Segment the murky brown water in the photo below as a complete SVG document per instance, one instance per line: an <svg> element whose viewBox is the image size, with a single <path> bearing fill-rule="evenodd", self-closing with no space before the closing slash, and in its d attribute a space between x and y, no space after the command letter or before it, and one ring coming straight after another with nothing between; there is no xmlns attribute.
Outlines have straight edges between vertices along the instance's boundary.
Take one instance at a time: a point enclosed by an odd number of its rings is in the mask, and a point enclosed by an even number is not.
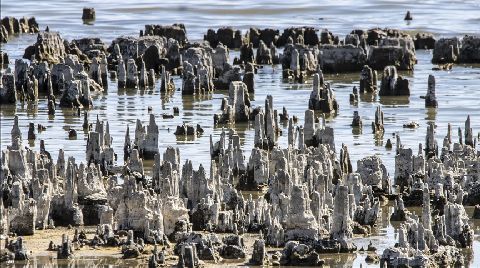
<svg viewBox="0 0 480 268"><path fill-rule="evenodd" d="M49 25L51 30L58 30L67 39L98 36L107 43L119 35L136 35L147 24L170 24L176 22L185 23L189 40L200 40L209 27L231 26L245 30L251 26L283 28L295 25L309 25L321 28L327 28L336 35L343 36L355 28L369 28L379 26L395 27L400 29L429 31L439 36L460 36L466 33L480 34L480 1L340 1L327 4L322 1L297 1L279 4L274 1L182 1L182 5L174 1L138 1L128 4L121 1L83 1L79 2L61 1L21 1L6 0L1 3L2 16L36 16L41 28ZM410 97L378 97L373 100L364 97L357 107L349 104L349 95L354 85L358 86L359 74L326 75L326 80L332 83L340 109L338 115L328 118L328 125L335 127L335 138L337 149L344 143L348 146L354 168L357 160L367 155L380 154L392 177L394 172L394 151L385 149L386 140L396 133L400 135L403 144L408 147L417 148L419 142L424 142L427 123L433 120L437 126L437 137L440 144L447 131L447 124L452 123L453 129L463 127L467 115L471 115L474 134L480 130L480 70L479 66L456 66L450 71L432 71L431 51L417 51L418 62L413 73L404 73L413 86ZM148 122L148 106L152 106L160 132L160 151L171 145L180 147L182 162L188 158L196 165L209 166L209 135L217 140L222 129L213 128L213 114L218 112L225 91L219 91L207 96L182 96L179 92L166 96L159 92L159 82L153 90L117 90L116 83L110 81L108 92L94 95L94 109L88 113L91 123L98 115L101 120L109 120L114 149L119 159L123 159L123 142L127 124L134 128L136 118ZM87 135L82 129L83 117L76 116L76 111L68 109L58 109L54 118L48 116L46 97L42 95L37 104L0 105L1 134L0 138L1 150L11 143L10 133L14 116L18 115L21 129L26 139L29 121L46 126L47 130L38 134L37 142L30 145L38 150L40 138L45 140L46 147L56 158L60 148L68 155L84 161ZM262 106L267 95L274 95L274 108L279 110L286 106L290 115L298 116L302 125L312 85L310 80L303 84L290 84L282 82L280 66L275 67L265 66L255 77L256 92L252 96L254 106ZM384 207L384 217L381 225L374 236L356 241L359 246L374 240L380 254L385 247L391 246L397 241L395 227L388 223L387 207ZM23 35L11 40L0 48L9 54L11 62L22 56L25 47L35 42L36 35ZM182 122L199 124L206 130L203 135L193 140L177 139L173 133ZM439 109L426 109L420 96L426 95L428 74L434 74L436 78L436 91L439 104ZM382 139L374 139L370 126L377 105L383 106L386 133ZM253 125L236 125L247 159L253 145ZM333 267L354 266L373 267L364 262L364 255L354 255L337 257ZM80 19L83 6L95 6L97 19L93 25L84 25ZM479 225L477 221L473 255L469 267L480 267ZM359 111L364 123L363 134L353 134L350 125L354 111ZM79 259L77 265L88 264L103 266L118 265L116 261L112 263L105 259ZM160 114L171 113L174 106L180 107L180 115L172 119L162 119ZM410 23L405 23L402 18L406 10L411 10L414 20ZM404 129L403 124L413 120L420 124L418 129ZM71 127L78 131L78 140L70 140L67 133ZM278 143L282 146L287 145L286 124ZM175 78L177 88L181 85L180 80ZM49 264L40 258L36 263ZM231 59L239 52L231 52Z"/></svg>

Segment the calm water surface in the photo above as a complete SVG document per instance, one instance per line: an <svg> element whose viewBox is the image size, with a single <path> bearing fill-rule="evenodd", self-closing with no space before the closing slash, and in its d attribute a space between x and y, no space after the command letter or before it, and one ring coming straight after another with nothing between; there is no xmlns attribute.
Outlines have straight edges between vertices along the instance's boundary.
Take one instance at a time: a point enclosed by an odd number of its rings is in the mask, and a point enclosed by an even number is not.
<svg viewBox="0 0 480 268"><path fill-rule="evenodd" d="M208 29L229 26L245 30L252 26L282 28L306 25L330 29L335 35L346 36L353 28L392 27L406 30L431 32L438 36L462 36L466 34L480 34L480 1L329 1L292 1L280 3L276 1L138 1L131 3L120 1L21 1L3 0L1 4L2 16L35 16L42 30L48 25L51 30L60 31L63 37L69 40L84 37L100 37L107 44L120 35L137 35L145 24L162 24L185 23L189 40L201 40ZM348 146L354 168L358 159L373 154L380 155L392 177L394 173L394 151L385 149L384 145L389 137L395 143L394 133L400 135L403 145L417 149L418 143L424 143L427 123L433 121L437 126L437 138L440 145L447 131L447 124L452 123L454 138L456 140L456 128L463 127L466 116L470 114L475 135L480 129L480 66L456 66L450 71L432 71L431 51L419 50L417 54L418 62L414 72L402 73L412 83L411 97L378 97L373 100L362 99L356 107L349 103L349 96L354 85L358 86L359 74L326 75L326 80L332 83L340 109L338 115L327 118L327 124L335 128L335 138L337 149L344 143ZM98 116L102 120L109 120L114 149L119 159L123 159L123 142L127 124L134 130L136 118L148 123L148 106L152 106L160 132L160 152L168 146L180 147L182 162L188 158L197 166L201 164L209 168L209 136L213 135L217 141L222 129L213 127L213 114L219 112L221 101L227 92L219 91L207 96L183 96L177 91L170 95L159 94L159 83L151 90L118 90L114 81L110 81L108 92L94 94L94 109L89 112L90 123ZM41 95L37 104L4 105L0 107L1 132L0 139L2 150L11 142L10 132L14 116L18 114L20 127L26 140L29 121L46 126L46 131L37 134L37 141L32 144L24 143L38 150L40 138L45 140L46 147L56 159L59 149L63 148L67 156L74 156L81 161L85 159L85 147L87 136L82 127L84 116L78 117L75 110L58 108L54 118L48 116L46 97ZM290 114L299 117L299 123L303 124L304 112L308 107L308 100L312 86L311 81L301 84L282 83L280 66L273 67L265 66L255 77L254 106L262 106L267 95L274 95L274 108L280 111L284 105ZM376 235L371 237L377 244L379 254L388 246L393 246L397 238L395 228L387 221L386 206L383 221ZM2 49L8 53L11 63L22 56L25 48L36 41L36 35L21 35L2 45ZM206 132L194 140L177 139L173 133L182 122L201 125ZM436 78L436 89L439 109L426 109L420 97L426 94L428 74L434 74ZM370 125L374 118L375 108L380 105L384 112L386 133L383 138L374 139ZM237 125L247 160L253 145L253 125ZM353 255L340 258L340 262L331 266L376 267L367 265L364 261L365 255ZM479 223L475 224L477 236L474 245L474 253L469 260L471 267L480 267ZM363 134L353 134L350 125L354 111L359 111L364 123ZM94 7L96 11L96 20L92 26L83 24L81 18L83 7ZM180 115L172 119L162 119L160 114L171 113L174 106L180 107ZM285 148L287 141L287 126L283 125L283 136L279 137L279 144ZM405 129L402 124L415 120L421 126L416 129ZM78 140L68 140L68 131L71 127L78 132ZM407 9L411 11L414 20L410 23L403 22L403 17ZM366 244L370 239L355 241L360 245ZM175 82L177 88L181 86L181 80L176 77ZM239 54L232 51L230 55L232 59Z"/></svg>

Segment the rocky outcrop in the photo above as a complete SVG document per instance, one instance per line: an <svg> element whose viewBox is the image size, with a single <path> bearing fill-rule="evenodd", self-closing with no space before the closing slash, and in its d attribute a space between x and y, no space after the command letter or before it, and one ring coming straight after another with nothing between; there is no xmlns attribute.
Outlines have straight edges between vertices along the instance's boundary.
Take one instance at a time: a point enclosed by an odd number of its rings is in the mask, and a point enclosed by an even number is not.
<svg viewBox="0 0 480 268"><path fill-rule="evenodd" d="M436 41L435 37L431 33L427 33L419 32L414 37L414 41L415 49L434 49Z"/></svg>
<svg viewBox="0 0 480 268"><path fill-rule="evenodd" d="M7 16L2 19L0 27L0 43L6 43L12 37L18 34L27 33L39 33L39 28L38 24L34 16L29 18L25 17L19 19L12 17Z"/></svg>
<svg viewBox="0 0 480 268"><path fill-rule="evenodd" d="M381 159L377 156L369 156L358 160L357 165L357 170L356 172L360 174L361 179L364 186L371 186L374 191L382 191L388 193L389 189L390 178L388 177L388 173L386 168Z"/></svg>
<svg viewBox="0 0 480 268"><path fill-rule="evenodd" d="M395 66L398 70L413 70L416 63L415 48L413 40L410 36L403 36L405 37L391 38L389 37L381 39L378 46L370 46L368 56L368 65L372 68L376 70L381 70L391 65Z"/></svg>
<svg viewBox="0 0 480 268"><path fill-rule="evenodd" d="M376 70L372 70L368 65L365 65L362 70L361 72L360 83L360 93L372 93L376 91L377 89L377 74Z"/></svg>
<svg viewBox="0 0 480 268"><path fill-rule="evenodd" d="M262 239L256 239L253 245L253 250L251 259L249 260L249 264L256 265L268 265L269 261L268 262L268 257L265 246L265 241Z"/></svg>
<svg viewBox="0 0 480 268"><path fill-rule="evenodd" d="M284 29L282 33L277 40L276 45L280 47L285 46L289 43L289 39L295 40L300 37L303 41L300 43L310 46L314 46L320 44L320 39L318 35L317 36L318 29L311 27L306 26L302 27L291 27Z"/></svg>
<svg viewBox="0 0 480 268"><path fill-rule="evenodd" d="M177 126L176 130L174 134L178 136L194 136L199 135L203 133L203 130L200 125L195 126L195 127L185 123L180 126Z"/></svg>
<svg viewBox="0 0 480 268"><path fill-rule="evenodd" d="M63 57L65 57L66 51L63 39L58 32L49 32L45 31L39 33L35 44L26 48L24 53L23 58L31 60L33 59L40 62L45 61L51 64L60 63Z"/></svg>
<svg viewBox="0 0 480 268"><path fill-rule="evenodd" d="M303 82L308 76L313 74L317 72L319 63L317 57L319 52L317 47L309 47L303 43L303 37L300 35L296 41L290 38L284 48L283 57L281 61L282 67L283 78L286 79L299 82Z"/></svg>
<svg viewBox="0 0 480 268"><path fill-rule="evenodd" d="M467 35L462 38L461 45L458 58L458 62L461 63L480 63L480 36L469 36Z"/></svg>
<svg viewBox="0 0 480 268"><path fill-rule="evenodd" d="M0 103L3 104L15 104L17 100L17 92L15 84L15 77L13 73L9 70L7 70L7 72L0 75L1 76L0 95Z"/></svg>
<svg viewBox="0 0 480 268"><path fill-rule="evenodd" d="M256 28L250 28L249 33L248 31L249 40L253 45L253 47L258 48L262 42L265 44L276 44L280 34L280 31L277 29L266 28L262 29Z"/></svg>
<svg viewBox="0 0 480 268"><path fill-rule="evenodd" d="M379 134L384 133L384 118L383 111L381 111L381 107L379 106L378 106L375 113L375 120L376 121L372 122L372 130L374 134Z"/></svg>
<svg viewBox="0 0 480 268"><path fill-rule="evenodd" d="M379 94L381 96L410 96L410 84L408 79L402 77L397 74L397 70L395 66L387 66L384 70L382 76L381 84Z"/></svg>
<svg viewBox="0 0 480 268"><path fill-rule="evenodd" d="M216 32L212 29L208 30L206 35L204 35L204 40L208 41L211 47L216 47L220 43L221 43L231 49L239 49L242 44L242 34L240 30L235 30L230 27L219 28Z"/></svg>
<svg viewBox="0 0 480 268"><path fill-rule="evenodd" d="M245 122L254 119L250 117L252 112L250 106L250 102L249 95L247 87L243 82L239 81L235 81L230 83L229 90L229 97L222 100L222 108L221 106L222 113L214 116L214 120L215 124L220 124L240 122Z"/></svg>
<svg viewBox="0 0 480 268"><path fill-rule="evenodd" d="M0 69L4 69L4 66L9 64L9 58L7 53L3 51L1 51L0 54Z"/></svg>
<svg viewBox="0 0 480 268"><path fill-rule="evenodd" d="M187 37L186 28L184 24L163 25L155 25L151 24L153 25L145 25L145 29L143 33L144 35L157 36L166 37L164 38L171 39L169 38L176 40L181 46L185 45L188 41Z"/></svg>
<svg viewBox="0 0 480 268"><path fill-rule="evenodd" d="M323 84L323 75L315 74L313 82L313 89L310 95L309 104L308 109L313 110L320 111L324 113L333 113L338 111L339 107L335 97L334 91L330 88L330 84Z"/></svg>
<svg viewBox="0 0 480 268"><path fill-rule="evenodd" d="M141 157L147 159L153 159L155 155L159 153L159 128L155 121L155 117L152 113L149 116L149 124L145 128L142 124L140 120L137 120L135 132L135 136L134 145L138 150Z"/></svg>
<svg viewBox="0 0 480 268"><path fill-rule="evenodd" d="M350 45L323 45L319 46L318 60L320 67L324 72L329 73L335 73L352 72L361 70L363 66L367 63L367 55L365 51L361 47L348 44Z"/></svg>
<svg viewBox="0 0 480 268"><path fill-rule="evenodd" d="M95 9L93 8L83 8L82 19L82 20L86 21L95 20Z"/></svg>
<svg viewBox="0 0 480 268"><path fill-rule="evenodd" d="M428 80L428 86L427 93L425 97L425 107L437 108L438 106L438 102L436 98L435 91L435 78L433 75L429 75Z"/></svg>
<svg viewBox="0 0 480 268"><path fill-rule="evenodd" d="M480 37L476 36L469 36L467 35L462 38L461 42L457 37L449 38L440 38L435 44L433 51L432 63L442 64L443 63L476 63L480 62L480 58L479 54L480 50Z"/></svg>
<svg viewBox="0 0 480 268"><path fill-rule="evenodd" d="M321 266L324 264L324 260L320 259L319 253L318 255L313 248L307 245L295 241L291 241L286 244L284 250L283 248L281 257L280 264L286 266Z"/></svg>
<svg viewBox="0 0 480 268"><path fill-rule="evenodd" d="M212 58L205 48L197 47L192 47L183 52L183 77L182 94L185 95L202 94L207 93L213 91L214 87L213 80L213 76L214 70Z"/></svg>

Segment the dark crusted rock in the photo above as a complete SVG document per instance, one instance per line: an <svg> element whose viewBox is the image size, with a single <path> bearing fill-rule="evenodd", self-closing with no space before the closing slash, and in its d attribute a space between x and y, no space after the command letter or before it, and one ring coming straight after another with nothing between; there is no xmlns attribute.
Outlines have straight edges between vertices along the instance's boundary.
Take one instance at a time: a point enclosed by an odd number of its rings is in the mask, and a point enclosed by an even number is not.
<svg viewBox="0 0 480 268"><path fill-rule="evenodd" d="M323 44L334 44L334 40L335 38L331 32L326 29L324 29L321 31L320 38L320 43Z"/></svg>
<svg viewBox="0 0 480 268"><path fill-rule="evenodd" d="M480 63L480 36L469 36L467 35L462 38L460 51L458 59L459 63Z"/></svg>
<svg viewBox="0 0 480 268"><path fill-rule="evenodd" d="M459 41L457 37L453 37L455 38L442 38L438 40L435 44L433 52L432 61L432 63L452 63L457 62L458 57L460 52L459 49L460 45Z"/></svg>
<svg viewBox="0 0 480 268"><path fill-rule="evenodd" d="M206 35L204 35L204 40L209 42L211 47L217 47L218 44L221 43L231 49L237 49L241 47L242 43L242 35L240 30L235 30L230 27L219 28L216 32L212 29L208 30Z"/></svg>
<svg viewBox="0 0 480 268"><path fill-rule="evenodd" d="M3 69L3 65L8 65L9 63L9 58L7 53L3 51L0 51L0 69Z"/></svg>
<svg viewBox="0 0 480 268"><path fill-rule="evenodd" d="M268 28L262 29L254 28L250 28L249 33L249 39L250 43L252 43L255 48L259 47L260 41L262 41L266 44L276 43L279 37L279 33L280 33L278 29L274 29Z"/></svg>
<svg viewBox="0 0 480 268"><path fill-rule="evenodd" d="M351 126L354 127L360 128L361 129L363 125L360 115L359 115L358 111L354 111L353 119L352 122Z"/></svg>
<svg viewBox="0 0 480 268"><path fill-rule="evenodd" d="M390 221L405 221L406 219L406 215L405 210L397 210L399 211L394 211L390 217Z"/></svg>
<svg viewBox="0 0 480 268"><path fill-rule="evenodd" d="M312 248L305 244L301 244L296 241L290 241L286 243L286 244L282 252L282 255L280 261L280 265L291 266L322 266L324 262L320 257L318 253Z"/></svg>
<svg viewBox="0 0 480 268"><path fill-rule="evenodd" d="M414 129L419 127L419 124L418 123L414 121L409 121L411 122L408 122L404 124L403 123L403 128L405 128Z"/></svg>
<svg viewBox="0 0 480 268"><path fill-rule="evenodd" d="M31 60L32 58L38 61L45 61L51 64L60 63L62 58L66 55L64 41L58 32L45 32L38 33L37 41L34 45L26 48L23 58Z"/></svg>
<svg viewBox="0 0 480 268"><path fill-rule="evenodd" d="M480 219L480 205L476 205L474 208L474 210L472 218L475 219Z"/></svg>
<svg viewBox="0 0 480 268"><path fill-rule="evenodd" d="M464 204L473 206L475 205L479 205L480 203L480 183L478 183L468 188L468 194L464 200Z"/></svg>
<svg viewBox="0 0 480 268"><path fill-rule="evenodd" d="M376 91L377 89L377 75L376 70L372 70L368 65L365 65L362 70L361 72L360 83L360 93L364 93L366 92L371 93Z"/></svg>
<svg viewBox="0 0 480 268"><path fill-rule="evenodd" d="M180 45L185 45L188 41L186 33L186 29L184 24L175 24L171 25L145 25L145 28L144 35L153 35L166 37L167 39L171 38L174 39L179 42Z"/></svg>
<svg viewBox="0 0 480 268"><path fill-rule="evenodd" d="M246 257L244 242L242 237L238 235L230 235L223 238L224 246L221 248L220 253L221 256L226 259L242 259Z"/></svg>
<svg viewBox="0 0 480 268"><path fill-rule="evenodd" d="M35 128L35 124L33 123L29 123L28 138L28 140L34 140L36 139Z"/></svg>
<svg viewBox="0 0 480 268"><path fill-rule="evenodd" d="M268 255L266 254L265 241L262 239L258 239L254 241L252 256L249 262L249 264L258 265L263 265L261 266L268 264Z"/></svg>
<svg viewBox="0 0 480 268"><path fill-rule="evenodd" d="M428 80L428 85L427 94L425 97L425 107L429 107L434 108L438 107L438 102L436 98L435 89L435 78L433 75L429 75Z"/></svg>
<svg viewBox="0 0 480 268"><path fill-rule="evenodd" d="M183 123L181 126L177 126L176 130L174 134L178 136L181 136L185 135L190 136L194 136L203 133L203 130L200 125L196 124L198 125L195 127L188 124Z"/></svg>
<svg viewBox="0 0 480 268"><path fill-rule="evenodd" d="M193 268L200 267L202 266L202 262L198 259L196 247L194 244L184 244L180 253L177 265L178 268Z"/></svg>
<svg viewBox="0 0 480 268"><path fill-rule="evenodd" d="M244 43L240 48L240 56L239 61L233 63L240 64L246 64L253 63L255 62L253 45L250 43Z"/></svg>
<svg viewBox="0 0 480 268"><path fill-rule="evenodd" d="M323 77L319 78L318 74L315 74L314 77L313 89L311 93L308 106L310 110L321 111L324 113L333 113L339 110L339 106L335 97L335 95L329 84L324 85L320 82Z"/></svg>
<svg viewBox="0 0 480 268"><path fill-rule="evenodd" d="M433 35L434 34L419 32L421 33L417 33L414 38L415 49L434 49L436 40Z"/></svg>
<svg viewBox="0 0 480 268"><path fill-rule="evenodd" d="M387 149L392 149L393 145L392 144L391 139L387 139L387 141L385 147Z"/></svg>
<svg viewBox="0 0 480 268"><path fill-rule="evenodd" d="M414 19L412 17L410 11L407 11L406 16L405 14L404 20L405 20L409 21Z"/></svg>
<svg viewBox="0 0 480 268"><path fill-rule="evenodd" d="M422 206L423 202L423 190L421 189L412 189L410 193L408 194L403 193L403 198L405 206L409 207L412 206Z"/></svg>
<svg viewBox="0 0 480 268"><path fill-rule="evenodd" d="M368 263L379 263L380 261L380 256L379 258L378 254L374 253L368 253L368 254L365 259L365 262Z"/></svg>
<svg viewBox="0 0 480 268"><path fill-rule="evenodd" d="M412 40L411 47L407 48L399 45L395 46L389 45L375 46L371 46L370 49L368 59L368 65L376 70L383 70L386 66L393 65L400 70L413 70L416 63L416 59L414 50L412 50L414 46ZM408 46L409 42L404 46Z"/></svg>
<svg viewBox="0 0 480 268"><path fill-rule="evenodd" d="M245 71L245 73L243 77L243 81L246 85L249 93L253 93L255 91L254 87L254 72L250 70L249 72ZM250 66L252 65L250 64L249 64ZM254 68L252 67L251 67L252 69Z"/></svg>
<svg viewBox="0 0 480 268"><path fill-rule="evenodd" d="M126 259L131 258L135 258L139 257L141 253L137 247L130 246L123 249L122 250L123 258Z"/></svg>
<svg viewBox="0 0 480 268"><path fill-rule="evenodd" d="M157 45L151 45L151 46L147 48L142 56L143 60L145 64L145 68L148 70L153 69L157 73L159 73L161 69L161 65L166 63L164 59L162 59L161 50L160 52L161 48Z"/></svg>
<svg viewBox="0 0 480 268"><path fill-rule="evenodd" d="M273 59L275 55L272 55L272 48L270 48L262 41L260 41L259 47L258 47L255 60L257 64L271 64L273 63ZM273 42L272 45L273 47Z"/></svg>
<svg viewBox="0 0 480 268"><path fill-rule="evenodd" d="M83 20L95 20L96 15L95 14L95 9L93 8L83 8L82 19Z"/></svg>
<svg viewBox="0 0 480 268"><path fill-rule="evenodd" d="M9 35L7 29L2 25L0 25L0 43L7 43ZM8 253L7 256L8 258Z"/></svg>
<svg viewBox="0 0 480 268"><path fill-rule="evenodd" d="M49 99L48 102L48 114L50 115L54 115L55 113L55 102L51 99Z"/></svg>
<svg viewBox="0 0 480 268"><path fill-rule="evenodd" d="M340 253L341 249L341 244L338 240L330 239L321 239L316 241L315 241L314 245L315 251L321 254L328 253Z"/></svg>
<svg viewBox="0 0 480 268"><path fill-rule="evenodd" d="M14 257L15 261L29 260L29 253L24 244L24 242L23 237L18 237L16 242L13 245L12 249L14 252Z"/></svg>
<svg viewBox="0 0 480 268"><path fill-rule="evenodd" d="M75 129L69 129L68 135L69 137L69 139L76 139L77 137L77 133Z"/></svg>
<svg viewBox="0 0 480 268"><path fill-rule="evenodd" d="M139 239L138 243L134 243L133 231L129 229L128 234L127 243L122 246L121 253L123 254L123 258L127 259L128 258L135 258L139 257L142 252L143 252L144 248L142 239Z"/></svg>
<svg viewBox="0 0 480 268"><path fill-rule="evenodd" d="M83 53L88 55L94 53L89 51L99 50L97 51L106 53L107 51L105 43L99 38L97 37L85 37L87 38L74 39L70 42L73 44Z"/></svg>
<svg viewBox="0 0 480 268"><path fill-rule="evenodd" d="M68 259L73 258L73 249L72 244L67 235L63 233L62 238L62 243L57 248L57 259Z"/></svg>
<svg viewBox="0 0 480 268"><path fill-rule="evenodd" d="M60 100L60 107L72 108L75 107L80 107L83 105L80 101L80 99L81 91L79 83L76 82L78 81L73 81L64 91L62 97Z"/></svg>
<svg viewBox="0 0 480 268"><path fill-rule="evenodd" d="M357 222L354 221L353 224L352 232L355 234L364 235L369 235L371 231L369 230L371 229L370 226L366 225L362 225Z"/></svg>
<svg viewBox="0 0 480 268"><path fill-rule="evenodd" d="M395 66L387 66L384 70L382 76L381 85L379 93L380 96L410 96L410 89L409 80L397 74L397 70Z"/></svg>
<svg viewBox="0 0 480 268"><path fill-rule="evenodd" d="M2 84L0 87L0 103L3 104L15 104L17 100L17 92L15 86L15 77L13 73L11 72L6 72L1 75L1 80Z"/></svg>
<svg viewBox="0 0 480 268"><path fill-rule="evenodd" d="M313 46L319 44L320 42L319 38L317 34L318 29L316 29L312 27L292 27L284 29L284 30L282 34L278 39L276 45L279 46L284 46L288 43L288 39L291 38L295 41L300 35L303 36L303 42L305 45L309 45Z"/></svg>
<svg viewBox="0 0 480 268"><path fill-rule="evenodd" d="M12 17L7 16L2 19L0 27L0 43L6 43L9 37L16 34L27 33L36 33L39 31L38 24L35 19L35 17L28 18L24 17L19 19Z"/></svg>
<svg viewBox="0 0 480 268"><path fill-rule="evenodd" d="M219 261L219 254L216 248L221 244L219 238L214 234L206 234L194 233L190 233L184 236L178 240L176 246L175 244L174 253L180 256L183 245L195 245L197 253L200 260L207 260L215 262Z"/></svg>
<svg viewBox="0 0 480 268"><path fill-rule="evenodd" d="M322 71L329 73L351 72L356 71L360 71L367 62L367 55L364 50L360 47L356 47L352 45L336 45L328 44L319 46L319 50L320 52L318 56Z"/></svg>

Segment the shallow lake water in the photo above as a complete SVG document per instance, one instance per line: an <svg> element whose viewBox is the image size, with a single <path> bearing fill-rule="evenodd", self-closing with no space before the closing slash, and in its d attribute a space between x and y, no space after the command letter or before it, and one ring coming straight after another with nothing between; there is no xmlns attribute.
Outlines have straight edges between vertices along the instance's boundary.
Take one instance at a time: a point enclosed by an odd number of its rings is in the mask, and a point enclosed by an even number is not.
<svg viewBox="0 0 480 268"><path fill-rule="evenodd" d="M4 0L1 4L2 16L35 16L42 30L48 25L52 31L58 31L68 40L85 37L100 37L108 46L113 38L123 35L137 35L145 24L162 24L185 23L189 40L201 40L208 29L229 26L245 30L252 26L280 28L308 25L328 29L335 35L344 36L356 28L391 27L407 30L432 32L438 37L480 33L480 1L348 1L295 1L280 3L273 1L139 1L130 4L120 1L20 1ZM447 132L447 124L452 123L454 139L458 139L456 129L464 126L467 115L471 116L474 136L480 131L480 66L456 65L449 71L432 71L431 51L419 50L417 54L418 63L413 72L402 72L412 83L411 97L377 97L372 100L364 96L357 105L350 105L349 96L353 87L359 85L359 73L325 75L326 81L331 83L340 107L338 114L327 118L327 125L334 127L337 152L343 142L347 144L354 169L358 160L368 155L377 154L381 157L393 179L395 151L384 148L389 137L395 145L395 135L400 135L403 145L416 149L424 141L428 122L435 122L437 139L440 145ZM88 112L90 123L98 116L100 120L108 120L114 148L119 160L123 160L123 143L127 124L133 131L137 118L147 123L149 114L147 107L152 106L160 132L160 152L168 146L180 147L182 163L189 158L196 167L201 164L209 170L210 135L217 141L222 130L213 126L213 115L219 111L222 98L226 96L227 91L217 91L207 96L182 96L179 91L166 95L159 92L160 83L150 90L118 90L115 81L110 81L108 92L94 94L94 108ZM79 118L75 110L58 108L55 117L48 116L46 96L40 96L37 104L0 105L0 136L1 150L11 143L10 133L14 116L18 116L25 144L38 150L41 139L45 140L46 149L56 158L60 149L64 149L66 155L84 162L87 133L83 131L83 113ZM255 77L255 93L251 95L253 106L263 106L267 95L273 95L274 109L281 110L284 105L291 116L296 115L302 125L312 85L311 79L303 84L285 83L281 78L281 66L264 66ZM380 254L385 247L393 246L397 239L395 226L390 224L384 207L384 217L376 235L356 242L360 246L374 240ZM36 41L36 35L20 35L0 47L10 55L10 62L22 57L25 48ZM203 135L192 140L177 139L173 133L182 122L201 125L205 131ZM436 91L439 109L426 109L422 97L426 94L428 74L434 74L436 78ZM253 144L253 125L242 124L235 127L240 136L245 155L248 160ZM381 106L384 113L385 131L383 138L375 138L370 127L377 106ZM354 255L341 257L332 267L354 266L375 267L364 263L365 255ZM469 267L480 267L479 222L475 222L476 237ZM29 144L26 140L29 122L45 125L46 130L38 134L36 142ZM91 25L82 24L82 7L96 7L96 21ZM353 133L350 126L354 111L360 111L364 125L362 134ZM172 113L173 107L180 107L180 115L172 119L162 119L162 113ZM279 145L285 147L287 143L287 126L283 125L283 135L278 138ZM420 124L416 129L403 129L403 125L411 120ZM70 127L78 131L78 139L70 140L67 134ZM402 19L407 10L411 11L414 20L408 23ZM91 264L116 265L105 260L95 261ZM181 87L181 80L176 76L174 80L177 88ZM239 54L236 50L230 52L231 59ZM90 260L79 260L80 264ZM36 261L43 263L41 258Z"/></svg>

